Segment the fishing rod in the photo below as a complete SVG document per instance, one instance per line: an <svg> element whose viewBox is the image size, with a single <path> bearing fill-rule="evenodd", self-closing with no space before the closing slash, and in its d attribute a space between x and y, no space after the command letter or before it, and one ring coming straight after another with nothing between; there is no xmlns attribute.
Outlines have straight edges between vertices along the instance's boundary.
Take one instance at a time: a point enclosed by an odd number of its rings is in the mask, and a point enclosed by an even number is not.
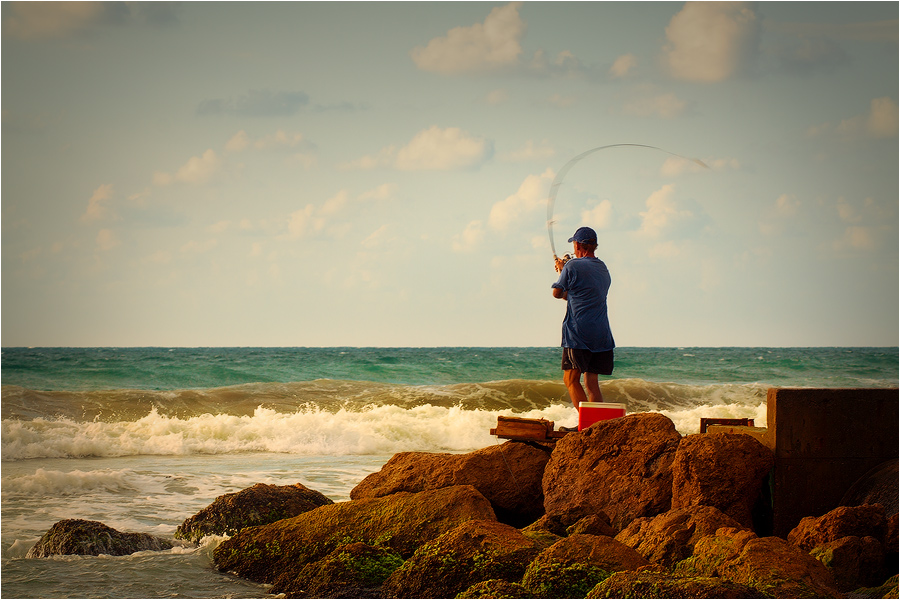
<svg viewBox="0 0 900 600"><path fill-rule="evenodd" d="M588 150L576 156L568 161L559 171L552 182L548 198L547 215L547 225L551 248L555 263L561 260L563 264L572 257L568 254L562 259L561 259L557 256L552 228L554 222L553 217L553 211L558 190L562 183L565 176L572 167L581 160L586 157L601 150L618 147L634 147L645 148L660 151L673 156L693 162L705 168L710 168L702 161L695 158L689 158L658 147L644 144L622 143L602 146Z"/></svg>

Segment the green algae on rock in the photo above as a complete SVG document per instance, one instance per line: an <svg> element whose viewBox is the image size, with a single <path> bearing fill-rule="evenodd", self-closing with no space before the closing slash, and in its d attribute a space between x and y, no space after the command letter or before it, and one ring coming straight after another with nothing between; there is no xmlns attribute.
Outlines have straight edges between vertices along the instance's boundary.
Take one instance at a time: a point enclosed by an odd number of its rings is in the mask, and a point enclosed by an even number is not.
<svg viewBox="0 0 900 600"><path fill-rule="evenodd" d="M495 520L495 515L488 501L472 486L456 486L417 493L402 492L381 498L370 498L327 505L268 525L246 528L216 548L213 557L218 568L258 582L271 583L279 579L296 577L307 564L318 561L338 547L357 542L390 549L406 559L421 545L466 521L475 519Z"/></svg>
<svg viewBox="0 0 900 600"><path fill-rule="evenodd" d="M158 551L171 549L174 544L164 539L144 533L127 533L116 530L100 522L77 519L67 519L55 523L27 553L26 558L40 558L55 555L100 555L123 556L146 550Z"/></svg>

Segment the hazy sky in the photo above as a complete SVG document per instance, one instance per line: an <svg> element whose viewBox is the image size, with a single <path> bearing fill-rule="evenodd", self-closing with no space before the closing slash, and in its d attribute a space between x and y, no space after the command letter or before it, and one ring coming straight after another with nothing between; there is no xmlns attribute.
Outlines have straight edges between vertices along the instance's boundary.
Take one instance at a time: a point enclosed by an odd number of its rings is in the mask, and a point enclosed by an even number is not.
<svg viewBox="0 0 900 600"><path fill-rule="evenodd" d="M547 198L554 175L574 156L604 144L647 144L706 162L708 169L652 149L613 148L588 156L569 171L556 199L554 237L559 252L578 225L594 226L613 279L608 305L618 346L741 346L898 345L898 6L897 2L705 3L287 3L2 3L2 345L12 346L558 346L565 303L552 298L553 262L547 230Z"/></svg>

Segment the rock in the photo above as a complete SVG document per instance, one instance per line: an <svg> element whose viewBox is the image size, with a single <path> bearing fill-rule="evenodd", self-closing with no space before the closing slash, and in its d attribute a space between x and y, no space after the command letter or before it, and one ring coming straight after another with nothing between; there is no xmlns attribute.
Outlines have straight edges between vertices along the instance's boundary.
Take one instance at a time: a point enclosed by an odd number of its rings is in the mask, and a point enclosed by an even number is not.
<svg viewBox="0 0 900 600"><path fill-rule="evenodd" d="M669 567L691 556L695 545L702 538L715 534L718 529L725 527L742 529L740 524L717 508L705 506L675 509L654 517L644 517L637 519L614 538L635 550L648 561Z"/></svg>
<svg viewBox="0 0 900 600"><path fill-rule="evenodd" d="M884 550L882 544L873 537L863 537L849 536L833 541L827 542L813 549L810 554L824 564L832 574L839 590L846 592L862 587L874 587L883 582L885 577L884 566Z"/></svg>
<svg viewBox="0 0 900 600"><path fill-rule="evenodd" d="M761 492L764 478L774 466L773 452L751 436L734 433L707 433L688 436L681 440L672 463L672 509L687 508L695 506L711 506L719 509L745 527L753 527L752 510Z"/></svg>
<svg viewBox="0 0 900 600"><path fill-rule="evenodd" d="M541 547L546 548L552 545L567 535L567 528L558 515L544 515L540 519L520 530L524 535L538 543Z"/></svg>
<svg viewBox="0 0 900 600"><path fill-rule="evenodd" d="M216 498L211 504L183 522L176 530L174 537L198 542L206 535L233 535L245 527L267 524L302 513L333 502L325 496L298 483L293 485L278 486L260 483L236 493L225 494Z"/></svg>
<svg viewBox="0 0 900 600"><path fill-rule="evenodd" d="M693 556L675 565L673 572L679 576L720 577L724 580L754 588L768 597L785 598L830 598L841 597L833 577L823 564L801 549L778 537L759 538L751 531L722 528L713 536L708 536L698 541L695 546Z"/></svg>
<svg viewBox="0 0 900 600"><path fill-rule="evenodd" d="M843 506L857 506L867 504L879 504L883 506L887 515L898 514L898 467L898 460L894 459L882 463L869 471L853 484L844 495L839 504Z"/></svg>
<svg viewBox="0 0 900 600"><path fill-rule="evenodd" d="M859 588L853 591L849 596L853 598L882 598L886 599L891 598L898 598L898 575L894 575L880 586L869 588Z"/></svg>
<svg viewBox="0 0 900 600"><path fill-rule="evenodd" d="M417 493L402 492L383 498L369 498L327 505L271 524L243 529L215 549L213 556L216 566L223 571L229 571L248 579L264 583L278 582L272 593L278 594L278 588L293 586L293 580L307 564L320 560L339 546L359 542L388 549L405 558L411 556L416 548L465 521L477 519L494 521L495 515L488 501L472 486L456 486Z"/></svg>
<svg viewBox="0 0 900 600"><path fill-rule="evenodd" d="M887 532L887 521L883 507L879 505L863 505L852 507L840 506L820 517L805 517L788 535L788 541L808 552L813 550L817 546L849 536L856 536L861 537L870 536L880 540L884 540Z"/></svg>
<svg viewBox="0 0 900 600"><path fill-rule="evenodd" d="M513 527L496 521L468 521L418 548L406 562L385 581L382 591L385 597L400 598L452 598L478 582L499 579L517 583L522 577L527 566L540 552L539 546Z"/></svg>
<svg viewBox="0 0 900 600"><path fill-rule="evenodd" d="M615 573L594 587L587 595L587 599L614 598L639 598L654 599L687 598L765 598L763 594L748 586L735 583L716 577L677 577L658 566L652 566L634 571L627 571Z"/></svg>
<svg viewBox="0 0 900 600"><path fill-rule="evenodd" d="M545 511L549 514L565 513L577 516L575 520L602 511L609 516L611 524L615 531L620 531L637 517L652 516L668 511L671 505L672 481L671 465L681 437L670 419L658 413L638 413L616 419L599 422L580 432L568 434L558 441L544 472L543 485Z"/></svg>
<svg viewBox="0 0 900 600"><path fill-rule="evenodd" d="M610 537L581 534L576 534L561 540L541 552L528 567L522 580L522 585L536 598L582 598L597 584L615 572L632 570L650 564L633 550Z"/></svg>
<svg viewBox="0 0 900 600"><path fill-rule="evenodd" d="M605 513L589 515L581 519L573 525L566 529L566 535L583 534L600 535L610 537L615 537L616 533L612 528Z"/></svg>
<svg viewBox="0 0 900 600"><path fill-rule="evenodd" d="M403 564L403 560L398 553L385 549L358 542L340 546L317 562L307 564L293 580L286 580L280 588L280 593L290 598L381 598L381 587L386 578Z"/></svg>
<svg viewBox="0 0 900 600"><path fill-rule="evenodd" d="M100 522L77 519L66 519L54 524L27 553L26 558L39 558L57 555L104 555L121 556L147 550L158 551L171 549L174 544L164 539L144 533L127 533L116 530Z"/></svg>
<svg viewBox="0 0 900 600"><path fill-rule="evenodd" d="M528 593L522 584L510 582L500 579L495 579L477 583L456 596L457 599L507 599L528 598Z"/></svg>
<svg viewBox="0 0 900 600"><path fill-rule="evenodd" d="M542 446L515 441L509 441L499 445L491 446L466 454L449 454L418 452L397 453L377 472L369 475L350 492L351 499L357 499L386 496L400 491L415 492L458 485L471 485L480 491L491 503L499 520L515 527L521 527L533 522L544 513L542 477L545 466L550 457L550 450Z"/></svg>

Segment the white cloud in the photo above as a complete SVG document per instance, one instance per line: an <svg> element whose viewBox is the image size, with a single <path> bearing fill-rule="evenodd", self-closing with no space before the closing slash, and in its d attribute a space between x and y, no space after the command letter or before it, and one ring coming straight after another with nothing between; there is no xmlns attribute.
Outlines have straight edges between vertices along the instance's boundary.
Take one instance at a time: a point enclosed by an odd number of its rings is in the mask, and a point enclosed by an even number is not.
<svg viewBox="0 0 900 600"><path fill-rule="evenodd" d="M833 248L837 251L869 251L875 249L876 244L874 231L868 227L857 225L853 225L846 228L842 237L833 243Z"/></svg>
<svg viewBox="0 0 900 600"><path fill-rule="evenodd" d="M485 234L483 223L479 220L474 220L468 224L462 233L454 236L451 245L454 252L468 252L472 251L483 241Z"/></svg>
<svg viewBox="0 0 900 600"><path fill-rule="evenodd" d="M766 212L764 219L758 223L759 230L762 235L769 236L780 234L784 229L789 220L793 219L800 214L801 202L792 194L781 194L770 208Z"/></svg>
<svg viewBox="0 0 900 600"><path fill-rule="evenodd" d="M287 219L287 239L297 239L313 233L320 233L327 229L329 234L338 237L348 234L351 224L341 219L345 215L352 213L356 203L375 200L388 200L393 199L396 188L396 184L383 184L373 189L368 190L354 197L345 189L340 190L334 195L323 202L321 206L317 206L311 203L302 208L291 213Z"/></svg>
<svg viewBox="0 0 900 600"><path fill-rule="evenodd" d="M406 171L429 170L448 170L474 168L482 164L493 155L493 144L484 138L474 136L455 127L443 129L433 126L429 129L418 132L407 145L398 149L394 146L383 148L377 155L364 157L346 166L353 168L368 169L378 167L390 167Z"/></svg>
<svg viewBox="0 0 900 600"><path fill-rule="evenodd" d="M251 143L248 135L245 130L239 130L225 145L225 150L232 152L239 152L247 148Z"/></svg>
<svg viewBox="0 0 900 600"><path fill-rule="evenodd" d="M674 186L666 185L652 193L646 200L647 211L639 213L642 219L640 233L653 237L659 237L663 232L687 221L693 219L694 215L691 211L679 207L672 197L674 193Z"/></svg>
<svg viewBox="0 0 900 600"><path fill-rule="evenodd" d="M112 184L103 184L96 189L90 199L85 213L81 216L80 220L84 222L94 221L109 217L111 214L111 210L109 206L109 201L112 197L114 189Z"/></svg>
<svg viewBox="0 0 900 600"><path fill-rule="evenodd" d="M637 66L637 57L632 54L626 54L616 58L609 71L609 75L614 78L624 78Z"/></svg>
<svg viewBox="0 0 900 600"><path fill-rule="evenodd" d="M215 248L219 244L215 238L204 241L205 242L190 241L184 244L180 248L181 253L205 253Z"/></svg>
<svg viewBox="0 0 900 600"><path fill-rule="evenodd" d="M668 119L674 118L684 113L686 108L686 103L671 92L650 97L637 98L630 101L623 106L623 113L630 116L652 117L656 117Z"/></svg>
<svg viewBox="0 0 900 600"><path fill-rule="evenodd" d="M103 15L106 9L103 2L22 2L5 5L4 12L8 11L3 20L3 35L20 39L35 39L59 37L80 30L93 24Z"/></svg>
<svg viewBox="0 0 900 600"><path fill-rule="evenodd" d="M496 106L505 103L509 98L509 94L507 90L503 89L497 89L489 92L485 98L485 102L489 105Z"/></svg>
<svg viewBox="0 0 900 600"><path fill-rule="evenodd" d="M582 212L581 221L596 229L603 229L610 226L612 218L612 204L610 200L605 199L600 202L591 208Z"/></svg>
<svg viewBox="0 0 900 600"><path fill-rule="evenodd" d="M541 141L539 145L536 145L533 140L527 140L523 147L504 154L499 157L506 161L515 162L522 162L536 160L545 160L554 156L555 151L547 139Z"/></svg>
<svg viewBox="0 0 900 600"><path fill-rule="evenodd" d="M468 27L457 27L449 30L446 36L432 39L425 47L415 47L410 54L417 67L423 70L446 74L470 72L487 72L515 65L522 51L520 40L525 31L525 24L519 16L518 11L522 2L514 2L504 6L494 8L483 23L477 23Z"/></svg>
<svg viewBox="0 0 900 600"><path fill-rule="evenodd" d="M856 139L866 137L878 139L896 137L898 133L898 106L890 97L881 97L871 100L869 112L842 120L836 125L830 122L808 128L807 134L812 137L829 134L833 132L847 139Z"/></svg>
<svg viewBox="0 0 900 600"><path fill-rule="evenodd" d="M529 175L520 186L516 193L494 204L490 212L488 223L491 228L495 230L504 231L536 211L546 206L547 192L554 176L553 171L549 168L540 175Z"/></svg>
<svg viewBox="0 0 900 600"><path fill-rule="evenodd" d="M385 183L371 190L364 192L359 196L359 200L376 200L381 201L394 199L398 188L397 184L391 183Z"/></svg>
<svg viewBox="0 0 900 600"><path fill-rule="evenodd" d="M115 235L113 231L109 229L101 229L96 236L96 245L99 250L104 251L109 251L120 245L120 240Z"/></svg>
<svg viewBox="0 0 900 600"><path fill-rule="evenodd" d="M760 23L750 4L742 2L687 2L682 10L673 17L666 28L667 43L663 50L663 60L673 77L687 81L714 82L725 80L746 70L751 64L757 52L760 34Z"/></svg>
<svg viewBox="0 0 900 600"><path fill-rule="evenodd" d="M155 173L153 179L154 184L161 186L169 185L175 182L194 184L200 184L205 183L211 179L220 168L220 160L216 153L212 149L208 149L203 155L191 157L182 167L178 169L174 176L167 173L159 172Z"/></svg>

